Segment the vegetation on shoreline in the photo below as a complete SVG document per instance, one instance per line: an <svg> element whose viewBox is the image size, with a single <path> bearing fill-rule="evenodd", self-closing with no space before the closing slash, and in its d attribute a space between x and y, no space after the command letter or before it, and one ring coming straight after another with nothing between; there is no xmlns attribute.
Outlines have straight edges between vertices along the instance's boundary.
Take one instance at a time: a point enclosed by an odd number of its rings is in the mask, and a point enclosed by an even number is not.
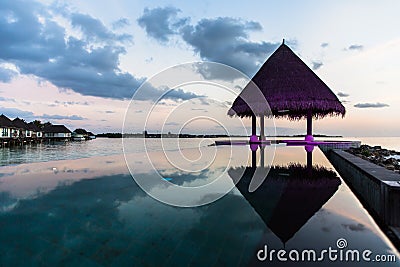
<svg viewBox="0 0 400 267"><path fill-rule="evenodd" d="M96 137L113 138L122 138L122 133L100 133L102 134L97 134Z"/></svg>

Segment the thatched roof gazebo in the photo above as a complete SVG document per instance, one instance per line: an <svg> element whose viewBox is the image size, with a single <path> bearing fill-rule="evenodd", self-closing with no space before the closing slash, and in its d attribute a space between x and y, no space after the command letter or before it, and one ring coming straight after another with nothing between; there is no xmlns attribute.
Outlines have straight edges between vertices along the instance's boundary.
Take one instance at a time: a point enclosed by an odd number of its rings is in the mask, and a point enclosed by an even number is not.
<svg viewBox="0 0 400 267"><path fill-rule="evenodd" d="M256 116L259 116L261 120L261 140L263 140L263 123L264 117L285 117L291 120L307 119L307 132L306 141L313 141L312 130L312 118L319 119L328 116L334 116L345 115L345 108L334 93L330 89L296 54L283 42L275 52L271 55L252 79L252 82L247 85L236 99L228 112L228 116L252 117L252 137L249 142L258 141L254 139L255 133ZM260 93L254 91L261 91L265 99L260 99ZM264 107L265 100L269 103L269 108Z"/></svg>

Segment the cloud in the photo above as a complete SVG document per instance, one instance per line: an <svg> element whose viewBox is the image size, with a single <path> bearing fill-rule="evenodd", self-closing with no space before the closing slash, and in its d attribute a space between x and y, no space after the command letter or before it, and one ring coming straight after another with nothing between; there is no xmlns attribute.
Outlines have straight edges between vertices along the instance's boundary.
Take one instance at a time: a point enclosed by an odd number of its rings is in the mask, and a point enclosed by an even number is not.
<svg viewBox="0 0 400 267"><path fill-rule="evenodd" d="M16 108L12 108L0 107L0 114L3 114L11 119L18 117L27 120L29 120L34 118L34 116L33 112L22 110Z"/></svg>
<svg viewBox="0 0 400 267"><path fill-rule="evenodd" d="M203 76L203 78L209 80L213 80L217 79L218 80L230 81L244 77L242 73L227 66L222 64L210 64L207 62L199 62L194 64L193 63L194 71L195 71Z"/></svg>
<svg viewBox="0 0 400 267"><path fill-rule="evenodd" d="M341 92L339 92L336 94L340 97L348 97L349 95L349 94Z"/></svg>
<svg viewBox="0 0 400 267"><path fill-rule="evenodd" d="M57 106L62 105L66 107L68 106L77 105L81 105L88 106L89 104L89 102L85 101L84 102L76 101L59 101L58 100L54 101L54 104L52 104L48 105L53 107Z"/></svg>
<svg viewBox="0 0 400 267"><path fill-rule="evenodd" d="M320 46L323 48L327 48L325 47L329 46L329 43L325 42L323 44L322 42Z"/></svg>
<svg viewBox="0 0 400 267"><path fill-rule="evenodd" d="M15 103L17 101L15 99L11 98L0 97L0 101L5 102L11 102Z"/></svg>
<svg viewBox="0 0 400 267"><path fill-rule="evenodd" d="M126 53L125 44L130 42L132 36L128 34L118 34L109 29L99 20L88 15L79 13L72 13L62 6L54 5L51 13L47 7L40 3L31 1L17 1L0 1L0 14L6 14L0 17L0 60L12 64L24 75L33 75L41 79L51 82L61 90L70 89L80 94L107 98L124 99L129 99L143 82L145 78L137 78L119 68L120 56ZM73 30L80 30L80 35L69 35L64 27L56 22L55 16L61 16L73 26ZM0 70L0 79L8 82L11 78L11 73ZM174 94L169 95L173 98Z"/></svg>
<svg viewBox="0 0 400 267"><path fill-rule="evenodd" d="M204 97L200 98L199 99L201 103L201 105L206 105L206 106L210 105L209 101L210 100Z"/></svg>
<svg viewBox="0 0 400 267"><path fill-rule="evenodd" d="M126 18L120 18L120 19L112 23L112 28L115 30L123 28L130 25L130 21Z"/></svg>
<svg viewBox="0 0 400 267"><path fill-rule="evenodd" d="M357 223L359 224L342 224L343 227L352 231L358 232L365 231L366 229L366 228L363 224Z"/></svg>
<svg viewBox="0 0 400 267"><path fill-rule="evenodd" d="M275 50L279 43L267 42L255 42L250 40L249 36L251 32L261 31L262 27L260 23L253 21L245 21L240 19L228 17L221 17L209 19L203 19L195 24L190 24L189 18L178 18L180 10L172 7L158 8L151 9L146 8L143 15L138 20L139 25L143 28L149 36L161 42L167 42L173 36L180 36L185 43L192 47L195 52L204 60L217 62L229 65L243 72L251 77L270 54ZM207 75L206 79L218 77L218 73L211 72L212 76L208 73L201 73ZM225 77L226 73L221 73L221 79L229 79L232 77Z"/></svg>
<svg viewBox="0 0 400 267"><path fill-rule="evenodd" d="M323 63L319 61L313 61L311 62L312 64L312 68L313 70L317 70L324 65L323 64Z"/></svg>
<svg viewBox="0 0 400 267"><path fill-rule="evenodd" d="M179 126L182 125L176 122L168 122L164 124L166 125L164 126Z"/></svg>
<svg viewBox="0 0 400 267"><path fill-rule="evenodd" d="M200 97L200 96L195 94L191 92L186 92L181 89L175 89L171 90L163 96L165 97L163 98L170 99L176 99L187 100Z"/></svg>
<svg viewBox="0 0 400 267"><path fill-rule="evenodd" d="M364 47L363 45L353 44L354 45L350 45L347 49L348 50L354 50L359 51L363 49Z"/></svg>
<svg viewBox="0 0 400 267"><path fill-rule="evenodd" d="M359 108L376 108L389 107L389 105L384 103L380 103L379 102L375 103L359 103L354 105L354 107Z"/></svg>
<svg viewBox="0 0 400 267"><path fill-rule="evenodd" d="M227 17L221 17L213 19L202 19L195 25L187 25L181 29L182 39L188 44L193 47L194 51L198 53L203 60L213 61L229 65L243 72L251 77L257 70L267 57L270 54L276 49L279 43L265 42L254 42L249 40L249 36L250 32L258 31L262 30L262 26L258 22L250 21L245 21L238 19Z"/></svg>
<svg viewBox="0 0 400 267"><path fill-rule="evenodd" d="M54 115L42 114L44 115L40 116L41 119L50 120L86 120L86 118L80 117L82 116L74 115L69 116L61 115Z"/></svg>
<svg viewBox="0 0 400 267"><path fill-rule="evenodd" d="M145 8L143 14L137 21L140 26L145 29L146 33L153 38L160 42L164 43L168 41L170 37L177 33L178 29L184 25L188 22L187 18L178 19L177 16L181 11L179 9L172 7L165 7L163 8L160 7L152 9Z"/></svg>
<svg viewBox="0 0 400 267"><path fill-rule="evenodd" d="M132 41L132 35L126 34L116 34L109 30L101 21L90 16L90 15L78 13L70 13L70 19L72 26L81 30L85 39L92 41L108 42L119 41L121 42Z"/></svg>
<svg viewBox="0 0 400 267"><path fill-rule="evenodd" d="M6 83L11 81L18 73L13 70L6 68L4 68L0 67L0 82L2 82Z"/></svg>
<svg viewBox="0 0 400 267"><path fill-rule="evenodd" d="M156 88L151 85L149 84L151 83L145 83L139 88L141 89L136 91L133 97L133 99L138 100L150 100L155 101L163 99L179 100L187 100L200 97L203 97L198 95L191 92L186 92L179 88L177 89L172 89L165 87Z"/></svg>

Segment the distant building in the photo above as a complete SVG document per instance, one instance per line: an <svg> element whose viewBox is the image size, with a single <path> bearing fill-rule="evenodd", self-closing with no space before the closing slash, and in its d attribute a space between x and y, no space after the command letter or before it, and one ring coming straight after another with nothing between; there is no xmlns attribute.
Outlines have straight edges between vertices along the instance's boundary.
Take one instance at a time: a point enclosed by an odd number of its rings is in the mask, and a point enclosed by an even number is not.
<svg viewBox="0 0 400 267"><path fill-rule="evenodd" d="M6 116L2 114L1 116L0 114L0 138L3 139L11 138L15 130L15 128L11 120Z"/></svg>
<svg viewBox="0 0 400 267"><path fill-rule="evenodd" d="M88 135L89 139L96 139L96 135L94 133L90 132L88 132Z"/></svg>
<svg viewBox="0 0 400 267"><path fill-rule="evenodd" d="M42 138L43 136L43 131L36 125L32 122L31 122L29 123L28 124L28 125L30 129L32 132L32 138Z"/></svg>
<svg viewBox="0 0 400 267"><path fill-rule="evenodd" d="M47 125L49 126L45 126L43 130L45 138L55 140L70 140L72 135L71 131L68 128L63 125Z"/></svg>
<svg viewBox="0 0 400 267"><path fill-rule="evenodd" d="M17 117L13 120L9 119L8 117L1 113L0 118L0 147L36 143L40 143L43 139L50 140L64 141L68 141L72 139L72 133L66 126L62 125L53 125L48 122L44 124L41 124L40 121L36 121L28 123L24 120ZM89 136L86 138L89 139Z"/></svg>
<svg viewBox="0 0 400 267"><path fill-rule="evenodd" d="M75 141L85 141L86 139L85 135L83 134L78 133L74 131L73 133L72 131L72 140Z"/></svg>
<svg viewBox="0 0 400 267"><path fill-rule="evenodd" d="M23 120L17 117L12 122L13 125L16 129L16 135L14 132L14 136L21 138L31 138L32 134L32 132L30 129L29 125Z"/></svg>

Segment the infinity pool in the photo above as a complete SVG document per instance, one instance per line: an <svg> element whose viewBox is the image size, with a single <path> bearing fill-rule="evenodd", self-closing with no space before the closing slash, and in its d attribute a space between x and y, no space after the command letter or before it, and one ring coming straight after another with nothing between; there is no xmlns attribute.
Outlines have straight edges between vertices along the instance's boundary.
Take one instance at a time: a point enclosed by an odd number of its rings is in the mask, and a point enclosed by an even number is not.
<svg viewBox="0 0 400 267"><path fill-rule="evenodd" d="M151 152L154 166L172 185L199 186L208 183L217 177L234 188L226 195L217 188L212 194L221 194L216 201L203 206L188 208L175 207L162 203L147 195L134 181L121 154L86 158L15 165L0 168L0 266L258 266L398 266L398 254L386 237L317 147L308 158L304 147L277 146L272 166L262 163L263 151L259 149L253 154L247 146L231 147L203 147L202 155L217 153L210 165L197 172L177 171L174 166L157 161L159 151ZM319 253L330 248L338 250L338 239L347 244L342 250L371 250L371 260L377 255L395 255L397 262L376 262L333 260L326 257L317 262L288 260L283 261L274 256L264 259L265 250L286 250L286 258L290 251L312 249ZM150 155L143 152L133 152L126 159L135 159L135 173L144 176L153 170L142 160ZM248 192L250 180L260 178L268 170L268 175L254 192ZM187 148L182 152L195 158L199 150ZM189 197L181 194L177 199ZM161 186L153 190L163 191Z"/></svg>

